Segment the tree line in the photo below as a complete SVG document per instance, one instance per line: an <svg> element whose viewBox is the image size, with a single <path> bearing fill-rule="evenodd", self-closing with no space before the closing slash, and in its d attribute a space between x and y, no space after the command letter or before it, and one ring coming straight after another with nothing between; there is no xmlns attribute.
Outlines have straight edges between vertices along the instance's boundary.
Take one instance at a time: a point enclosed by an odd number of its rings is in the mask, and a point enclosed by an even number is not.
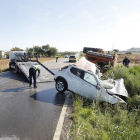
<svg viewBox="0 0 140 140"><path fill-rule="evenodd" d="M66 55L73 55L77 52L64 51L66 52L58 52L58 50L54 47L50 47L50 46L48 43L47 45L39 46L30 47L30 48L27 47L25 51L27 55L37 55L39 57L55 57L55 55L58 55L60 57L64 57ZM17 47L14 47L10 50L14 49L15 50L21 50L21 48ZM8 56L9 59L9 52L7 52L4 54Z"/></svg>
<svg viewBox="0 0 140 140"><path fill-rule="evenodd" d="M57 54L57 49L54 47L50 47L50 46L48 43L47 45L39 46L35 46L32 48L26 48L26 54L29 55L33 55L33 51L34 53L34 55L48 57L54 56L53 57Z"/></svg>

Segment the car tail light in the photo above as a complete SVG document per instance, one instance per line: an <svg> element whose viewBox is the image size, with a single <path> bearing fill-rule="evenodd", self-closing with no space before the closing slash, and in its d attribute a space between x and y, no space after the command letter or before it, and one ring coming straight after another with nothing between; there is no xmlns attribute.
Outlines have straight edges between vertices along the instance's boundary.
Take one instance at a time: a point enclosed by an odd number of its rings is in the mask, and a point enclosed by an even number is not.
<svg viewBox="0 0 140 140"><path fill-rule="evenodd" d="M59 71L63 71L61 70L66 69L69 67L67 66L60 68Z"/></svg>

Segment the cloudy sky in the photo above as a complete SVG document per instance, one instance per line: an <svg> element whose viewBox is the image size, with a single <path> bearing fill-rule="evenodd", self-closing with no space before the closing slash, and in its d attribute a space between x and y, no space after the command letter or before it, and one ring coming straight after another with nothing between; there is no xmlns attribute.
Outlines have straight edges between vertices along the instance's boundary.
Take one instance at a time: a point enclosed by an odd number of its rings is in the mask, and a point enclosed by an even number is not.
<svg viewBox="0 0 140 140"><path fill-rule="evenodd" d="M112 48L122 50L128 49L132 47L140 47L140 0L76 0L0 0L0 50L8 50L14 47L19 47L25 49L28 47L33 47L33 45L37 45L41 46L47 44L48 44L52 47L56 47L60 51L82 51L84 47L89 47L102 48L106 50L112 50Z"/></svg>

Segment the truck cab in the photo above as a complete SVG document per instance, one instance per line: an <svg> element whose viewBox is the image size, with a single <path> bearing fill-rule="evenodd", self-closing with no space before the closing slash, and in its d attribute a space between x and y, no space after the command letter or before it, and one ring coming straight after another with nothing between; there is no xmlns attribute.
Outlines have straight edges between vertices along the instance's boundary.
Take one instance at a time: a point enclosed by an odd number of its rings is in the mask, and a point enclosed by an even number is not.
<svg viewBox="0 0 140 140"><path fill-rule="evenodd" d="M16 55L24 55L25 53L25 51L21 49L22 50L16 50L12 49L9 54L9 67L10 69L13 68L15 69L15 59Z"/></svg>

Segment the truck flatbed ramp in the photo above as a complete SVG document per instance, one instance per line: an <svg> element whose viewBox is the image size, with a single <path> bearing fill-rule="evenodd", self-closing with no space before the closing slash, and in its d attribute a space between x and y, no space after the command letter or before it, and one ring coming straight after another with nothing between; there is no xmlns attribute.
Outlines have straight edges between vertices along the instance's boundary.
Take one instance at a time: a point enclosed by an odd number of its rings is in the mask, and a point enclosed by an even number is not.
<svg viewBox="0 0 140 140"><path fill-rule="evenodd" d="M37 80L35 80L39 83L40 82L45 82L54 81L54 73L52 72L47 68L39 62L16 62L17 65L25 76L26 76L26 77L29 81L29 70L32 65L38 65L40 70L40 76L37 77ZM38 71L37 74L38 75Z"/></svg>

